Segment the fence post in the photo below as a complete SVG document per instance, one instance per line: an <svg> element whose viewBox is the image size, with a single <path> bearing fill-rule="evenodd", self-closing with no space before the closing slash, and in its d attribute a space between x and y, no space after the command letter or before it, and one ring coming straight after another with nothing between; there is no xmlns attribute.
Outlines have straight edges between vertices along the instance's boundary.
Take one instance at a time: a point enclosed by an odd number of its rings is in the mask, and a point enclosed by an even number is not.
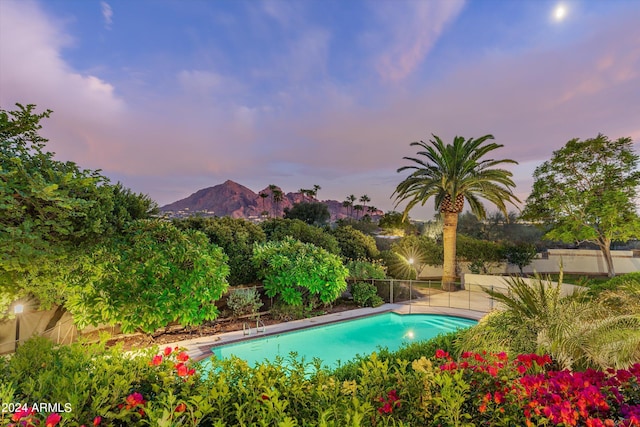
<svg viewBox="0 0 640 427"><path fill-rule="evenodd" d="M394 302L393 297L394 299L393 290L393 279L391 279L389 283L390 283L389 296L389 300L392 305Z"/></svg>

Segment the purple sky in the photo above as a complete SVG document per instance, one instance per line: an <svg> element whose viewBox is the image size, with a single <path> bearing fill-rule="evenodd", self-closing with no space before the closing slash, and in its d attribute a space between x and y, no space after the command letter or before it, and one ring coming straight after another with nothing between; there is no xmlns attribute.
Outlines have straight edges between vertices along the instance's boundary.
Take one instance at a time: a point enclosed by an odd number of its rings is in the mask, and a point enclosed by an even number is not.
<svg viewBox="0 0 640 427"><path fill-rule="evenodd" d="M344 200L349 194L370 196L375 207L391 211L393 189L406 175L395 171L407 163L401 157L415 154L409 143L436 134L448 142L455 136L478 137L491 132L503 147L494 156L519 161L513 168L517 195L524 200L530 191L533 170L572 138L590 138L602 133L612 138L631 136L640 152L640 0L527 1L389 0L212 1L196 0L46 0L0 0L0 105L9 110L17 102L55 111L42 130L60 160L73 160L83 168L102 169L104 174L137 192L147 193L161 205L183 198L198 190L232 179L256 191L274 183L287 192L320 184L319 199ZM410 217L430 220L434 204L430 201L425 208L413 210Z"/></svg>

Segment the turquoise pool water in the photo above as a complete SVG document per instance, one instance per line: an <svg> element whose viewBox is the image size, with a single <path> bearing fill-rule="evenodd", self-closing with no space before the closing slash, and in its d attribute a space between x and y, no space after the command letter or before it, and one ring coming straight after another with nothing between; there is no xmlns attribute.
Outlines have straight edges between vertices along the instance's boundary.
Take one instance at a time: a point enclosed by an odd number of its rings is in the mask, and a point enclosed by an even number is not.
<svg viewBox="0 0 640 427"><path fill-rule="evenodd" d="M324 365L332 368L337 366L336 361L346 362L358 354L369 354L381 347L386 347L391 350L397 350L402 344L412 341L429 339L439 334L476 325L476 321L458 317L440 315L420 314L401 315L394 313L385 313L357 319L318 326L297 331L268 336L261 338L248 340L237 343L213 347L212 352L217 358L228 358L233 355L246 361L252 366L265 360L273 361L278 356L287 357L291 352L295 352L307 361L317 358L321 359Z"/></svg>

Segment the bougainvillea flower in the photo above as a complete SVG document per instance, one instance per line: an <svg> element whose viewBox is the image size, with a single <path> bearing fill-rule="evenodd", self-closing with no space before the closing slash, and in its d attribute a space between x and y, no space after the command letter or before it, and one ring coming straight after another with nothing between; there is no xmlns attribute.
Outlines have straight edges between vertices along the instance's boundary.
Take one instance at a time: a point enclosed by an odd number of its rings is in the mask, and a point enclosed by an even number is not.
<svg viewBox="0 0 640 427"><path fill-rule="evenodd" d="M45 424L46 422L46 427L53 427L57 425L60 421L61 420L61 416L59 414L55 413L51 413L46 419Z"/></svg>

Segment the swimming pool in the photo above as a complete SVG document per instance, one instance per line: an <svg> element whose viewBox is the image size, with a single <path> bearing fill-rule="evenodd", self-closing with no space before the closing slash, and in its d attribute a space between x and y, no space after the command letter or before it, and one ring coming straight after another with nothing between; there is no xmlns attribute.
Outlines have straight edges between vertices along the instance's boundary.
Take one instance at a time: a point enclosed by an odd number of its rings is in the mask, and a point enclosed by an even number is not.
<svg viewBox="0 0 640 427"><path fill-rule="evenodd" d="M390 350L395 350L405 343L417 340L425 340L450 331L475 325L475 320L451 316L426 314L410 314L402 315L390 312L347 321L338 322L306 329L258 338L212 348L213 354L218 358L228 358L233 355L248 362L250 366L265 360L273 361L277 356L286 357L292 352L308 361L317 358L321 359L324 365L331 368L336 367L338 361L346 362L358 354L364 355L371 353L381 347L386 347Z"/></svg>

